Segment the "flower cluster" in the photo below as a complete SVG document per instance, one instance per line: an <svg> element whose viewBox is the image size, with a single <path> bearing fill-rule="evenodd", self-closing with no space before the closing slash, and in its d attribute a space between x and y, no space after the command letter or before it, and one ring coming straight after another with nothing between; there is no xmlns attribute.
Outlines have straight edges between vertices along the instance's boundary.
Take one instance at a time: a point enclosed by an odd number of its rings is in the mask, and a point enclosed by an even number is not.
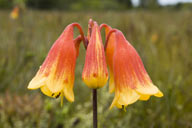
<svg viewBox="0 0 192 128"><path fill-rule="evenodd" d="M110 76L109 83L109 92L111 93L115 92L115 97L112 103L110 109L114 106L121 108L133 103L139 100L147 100L153 95L157 97L162 97L163 95L161 91L153 84L143 65L142 61L137 52L134 48L126 39L121 31L117 29L113 29L109 26L105 24L99 26L96 21L90 20L88 27L88 34L86 38L84 35L81 26L77 23L73 23L67 26L63 32L60 36L55 42L49 52L48 55L39 70L35 76L28 85L28 89L36 89L40 88L43 93L48 96L52 97L57 98L61 95L61 104L64 96L68 101L73 102L74 100L74 95L73 90L75 75L75 65L79 52L79 47L82 40L86 50L85 62L82 75L82 79L86 85L90 88L97 89L102 87L106 85L108 80L108 76ZM106 41L104 47L103 45L100 31L103 28L105 28ZM73 31L75 26L80 30L80 35L74 39ZM107 73L109 68L109 74Z"/></svg>

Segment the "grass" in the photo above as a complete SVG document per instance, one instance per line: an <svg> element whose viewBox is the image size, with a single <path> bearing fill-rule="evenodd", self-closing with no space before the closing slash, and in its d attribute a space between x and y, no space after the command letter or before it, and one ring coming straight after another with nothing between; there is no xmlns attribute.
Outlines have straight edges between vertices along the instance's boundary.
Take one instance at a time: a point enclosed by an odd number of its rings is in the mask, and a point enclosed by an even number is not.
<svg viewBox="0 0 192 128"><path fill-rule="evenodd" d="M144 11L112 12L68 12L46 11L34 11L30 10L22 13L18 20L11 20L8 11L0 11L0 77L0 128L30 128L34 127L41 128L88 128L92 127L92 115L91 90L82 82L81 77L84 61L85 51L82 45L76 67L76 77L74 89L75 95L75 103L70 103L64 100L64 106L60 108L60 100L51 99L45 96L39 91L33 91L27 90L28 83L35 74L41 64L46 56L51 46L67 25L73 22L78 22L82 25L84 32L87 31L87 23L90 17L99 22L99 24L106 23L121 30L139 53L149 74L155 85L157 85L164 94L164 98L158 98L152 97L148 102L140 101L127 107L127 112L115 108L111 110L108 109L115 94L109 94L108 89L108 85L98 91L98 104L99 128L153 128L188 128L192 127L192 92L192 72L192 21L191 12L186 10L184 11L154 11L156 12Z"/></svg>

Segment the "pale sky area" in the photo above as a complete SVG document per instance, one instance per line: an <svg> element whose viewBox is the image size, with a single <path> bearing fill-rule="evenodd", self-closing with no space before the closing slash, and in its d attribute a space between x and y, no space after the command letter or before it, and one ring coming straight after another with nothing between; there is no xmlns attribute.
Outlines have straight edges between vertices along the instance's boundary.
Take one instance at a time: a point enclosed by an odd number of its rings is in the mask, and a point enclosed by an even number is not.
<svg viewBox="0 0 192 128"><path fill-rule="evenodd" d="M191 2L192 4L192 0L158 0L161 5L171 5L179 3ZM133 3L136 7L139 3L139 0L132 0Z"/></svg>

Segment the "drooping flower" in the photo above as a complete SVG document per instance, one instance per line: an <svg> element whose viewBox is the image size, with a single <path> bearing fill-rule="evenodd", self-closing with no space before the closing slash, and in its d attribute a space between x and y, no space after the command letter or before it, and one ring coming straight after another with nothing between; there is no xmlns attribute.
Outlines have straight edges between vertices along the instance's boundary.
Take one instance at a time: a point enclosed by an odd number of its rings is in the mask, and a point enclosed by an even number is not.
<svg viewBox="0 0 192 128"><path fill-rule="evenodd" d="M94 89L102 87L107 83L108 77L107 65L106 65L104 49L102 42L100 31L98 24L95 22L93 22L92 29L90 32L91 34L90 33L88 40L89 38L89 43L87 47L85 61L84 67L82 75L82 78L86 85L91 88L95 88Z"/></svg>
<svg viewBox="0 0 192 128"><path fill-rule="evenodd" d="M163 95L161 91L153 84L143 65L142 61L137 52L131 44L127 41L122 33L118 30L116 30L115 35L115 44L113 56L113 69L115 85L115 97L112 103L110 109L114 106L119 107L117 108L122 108L122 106L126 106L135 102L138 100L147 100L153 95L157 97L162 97Z"/></svg>
<svg viewBox="0 0 192 128"><path fill-rule="evenodd" d="M40 88L43 93L48 96L56 98L60 96L61 96L61 101L64 95L68 101L73 102L74 100L74 95L73 91L74 81L74 75L75 65L78 54L79 42L80 44L81 39L82 38L78 37L74 40L73 38L73 34L74 24L69 24L71 25L68 25L60 36L55 42L49 52L45 60L39 70L35 76L31 81L28 86L28 89L36 89Z"/></svg>

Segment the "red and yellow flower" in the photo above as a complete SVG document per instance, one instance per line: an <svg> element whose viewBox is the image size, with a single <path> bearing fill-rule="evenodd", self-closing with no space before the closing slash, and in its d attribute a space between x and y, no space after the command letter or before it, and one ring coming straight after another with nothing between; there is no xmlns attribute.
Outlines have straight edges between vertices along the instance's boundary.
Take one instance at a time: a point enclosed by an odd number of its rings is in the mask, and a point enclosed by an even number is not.
<svg viewBox="0 0 192 128"><path fill-rule="evenodd" d="M135 102L138 100L147 100L153 95L157 97L162 97L163 95L161 91L153 84L145 69L141 59L138 54L137 52L131 44L127 41L122 33L118 30L114 31L115 37L112 43L116 43L114 45L113 54L109 53L111 52L106 52L107 56L111 57L113 59L111 66L113 67L113 71L115 87L115 97L110 108L114 106L119 107L117 108L122 108L122 106L126 106ZM110 46L111 41L110 43L109 41L107 47Z"/></svg>
<svg viewBox="0 0 192 128"><path fill-rule="evenodd" d="M99 27L97 23L95 22L93 22L92 26L92 30L88 32L92 33L88 36L89 41L86 52L85 62L83 71L82 76L82 78L86 85L91 88L95 88L94 89L102 87L107 83L108 77L107 65L106 65L104 49L102 41Z"/></svg>
<svg viewBox="0 0 192 128"><path fill-rule="evenodd" d="M60 96L61 96L61 101L64 95L68 101L73 102L74 100L74 96L73 89L74 81L75 75L74 77L75 65L78 54L79 42L80 44L81 38L79 37L74 40L73 37L73 24L69 24L64 31L60 36L55 42L49 52L48 55L39 70L35 76L31 81L28 86L28 89L36 89L40 88L43 93L48 96L56 98Z"/></svg>

